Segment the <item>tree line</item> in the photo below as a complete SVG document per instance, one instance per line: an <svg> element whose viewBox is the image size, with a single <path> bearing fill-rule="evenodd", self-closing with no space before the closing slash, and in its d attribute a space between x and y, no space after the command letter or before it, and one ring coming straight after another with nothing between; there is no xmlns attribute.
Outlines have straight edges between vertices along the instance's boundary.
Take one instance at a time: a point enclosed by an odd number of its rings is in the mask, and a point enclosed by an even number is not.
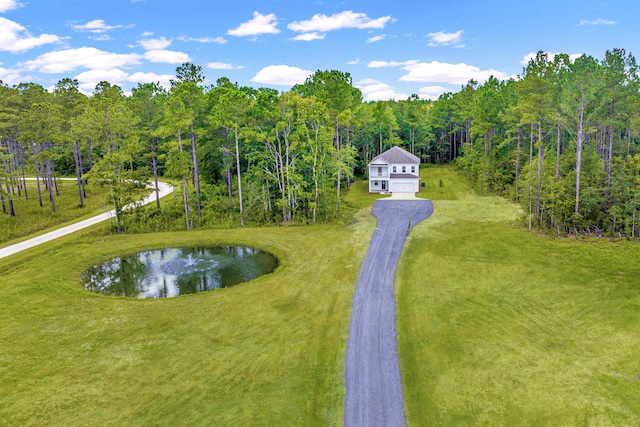
<svg viewBox="0 0 640 427"><path fill-rule="evenodd" d="M319 71L288 91L240 86L223 77L207 86L200 66L190 63L180 65L168 89L154 83L139 84L127 95L117 86L101 81L89 97L80 92L77 80L61 79L50 92L31 82L10 87L0 84L0 146L2 185L0 191L3 213L15 215L11 198L28 196L24 175L38 176L38 197L55 211L56 176L76 176L79 205L83 204L86 180L104 187L103 193L117 213L114 226L116 230L134 229L145 223L149 230L244 224L301 223L342 220L350 215L342 196L355 177L364 177L371 158L397 144L429 163L454 163L480 191L500 194L521 203L528 225L559 233L606 233L637 237L640 175L640 149L639 83L635 58L623 49L612 49L600 61L586 54L572 61L567 54L536 53L517 78L501 81L491 76L483 85L471 80L456 93L446 93L434 101L421 100L416 94L400 101L364 102L349 74L335 70ZM174 181L177 196L150 210L123 211L124 206L141 198L147 185L160 177Z"/></svg>
<svg viewBox="0 0 640 427"><path fill-rule="evenodd" d="M531 59L518 77L505 81L500 81L492 77L482 84L470 80L458 93L442 95L431 107L431 121L438 138L451 140L451 146L441 145L445 157L454 158L457 166L479 190L507 196L521 204L528 225L562 235L578 233L638 237L638 210L640 206L640 101L638 68L634 56L623 49L612 49L600 61L586 54L572 60L565 54L549 55L541 51Z"/></svg>
<svg viewBox="0 0 640 427"><path fill-rule="evenodd" d="M303 83L282 94L275 89L238 86L226 78L219 78L214 85L205 85L201 67L185 62L177 70L168 90L155 83L138 84L127 96L119 86L101 81L90 96L85 96L74 79L61 79L50 92L35 83L23 83L12 87L0 85L0 154L3 164L1 199L3 213L15 215L12 198L29 197L25 177L36 175L41 207L49 204L54 213L57 176L76 177L79 206L83 205L87 180L104 187L103 193L116 212L114 228L119 231L135 228L145 223L157 228L180 226L187 229L218 224L305 223L345 219L342 199L354 176L363 174L367 163L376 155L394 145L402 144L418 155L430 156L426 126L429 103L415 96L405 101L363 103L361 91L353 86L350 74L335 70L316 72ZM141 198L147 185L162 177L173 180L180 200L156 201L155 212L123 210L124 206Z"/></svg>

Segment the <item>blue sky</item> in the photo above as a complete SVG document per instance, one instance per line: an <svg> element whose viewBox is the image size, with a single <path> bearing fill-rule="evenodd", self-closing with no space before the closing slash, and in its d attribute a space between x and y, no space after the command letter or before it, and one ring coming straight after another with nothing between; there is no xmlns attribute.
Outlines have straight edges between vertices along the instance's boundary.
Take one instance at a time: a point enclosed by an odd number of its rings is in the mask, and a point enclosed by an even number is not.
<svg viewBox="0 0 640 427"><path fill-rule="evenodd" d="M530 56L541 50L549 53L586 54L602 59L607 49L620 48L637 55L640 42L640 3L636 0L540 0L518 1L490 0L355 1L251 0L210 1L182 0L0 0L0 80L9 85L32 81L48 88L64 77L77 78L83 90L89 94L102 79L119 85L127 92L140 83L152 81L167 85L177 66L188 61L202 66L209 84L224 76L241 85L270 87L285 91L317 70L336 69L350 73L356 86L362 90L365 100L404 99L414 93L431 100L447 91L456 91L471 78L483 82L490 74L503 79L519 74Z"/></svg>

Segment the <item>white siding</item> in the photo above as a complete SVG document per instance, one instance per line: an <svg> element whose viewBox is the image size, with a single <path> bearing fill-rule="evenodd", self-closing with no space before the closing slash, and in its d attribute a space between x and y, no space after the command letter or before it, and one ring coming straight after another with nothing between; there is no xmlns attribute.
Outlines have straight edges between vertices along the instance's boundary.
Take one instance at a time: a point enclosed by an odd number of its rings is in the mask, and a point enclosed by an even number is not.
<svg viewBox="0 0 640 427"><path fill-rule="evenodd" d="M370 179L383 178L388 178L389 176L389 168L387 165L375 166L377 165L372 165L369 169L369 175Z"/></svg>
<svg viewBox="0 0 640 427"><path fill-rule="evenodd" d="M395 167L395 171L391 172L393 173L397 173L412 174L416 176L419 176L419 166L414 164L413 165L409 164L398 164L392 166ZM412 170L413 167L413 172Z"/></svg>
<svg viewBox="0 0 640 427"><path fill-rule="evenodd" d="M382 180L370 179L369 182L369 192L388 192L389 190L389 184L388 180L384 179Z"/></svg>

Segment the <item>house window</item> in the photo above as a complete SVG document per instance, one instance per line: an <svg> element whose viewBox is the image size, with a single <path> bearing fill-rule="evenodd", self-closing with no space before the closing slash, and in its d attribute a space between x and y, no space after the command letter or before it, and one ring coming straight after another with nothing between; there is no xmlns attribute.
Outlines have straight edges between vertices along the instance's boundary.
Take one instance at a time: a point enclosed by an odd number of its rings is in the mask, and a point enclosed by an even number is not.
<svg viewBox="0 0 640 427"><path fill-rule="evenodd" d="M382 167L378 167L377 170L378 176L382 176Z"/></svg>
<svg viewBox="0 0 640 427"><path fill-rule="evenodd" d="M374 186L377 187L378 185L378 181L376 181L378 180L374 181Z"/></svg>
<svg viewBox="0 0 640 427"><path fill-rule="evenodd" d="M406 171L406 166L402 166L402 173L405 173Z"/></svg>
<svg viewBox="0 0 640 427"><path fill-rule="evenodd" d="M397 166L394 165L393 168L393 173L396 173L397 171Z"/></svg>
<svg viewBox="0 0 640 427"><path fill-rule="evenodd" d="M415 166L411 166L411 172L414 173L415 173Z"/></svg>

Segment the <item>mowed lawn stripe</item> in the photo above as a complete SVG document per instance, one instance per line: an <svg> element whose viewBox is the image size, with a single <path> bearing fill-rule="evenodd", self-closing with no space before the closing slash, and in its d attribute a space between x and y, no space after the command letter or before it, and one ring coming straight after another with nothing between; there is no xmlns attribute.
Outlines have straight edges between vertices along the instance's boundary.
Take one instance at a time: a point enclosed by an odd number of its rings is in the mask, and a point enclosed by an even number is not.
<svg viewBox="0 0 640 427"><path fill-rule="evenodd" d="M105 235L97 228L0 260L0 417L6 425L230 425L341 425L343 417L343 362L354 284L375 223L366 210L352 226L289 227L115 236ZM246 245L270 251L280 258L281 265L275 273L232 288L164 300L136 300L92 294L80 289L80 273L95 262L150 248L219 244Z"/></svg>
<svg viewBox="0 0 640 427"><path fill-rule="evenodd" d="M415 426L430 425L630 425L640 420L640 329L640 247L637 242L622 241L612 244L607 240L552 239L528 233L516 224L519 212L516 206L496 197L482 197L461 186L457 200L434 200L434 215L414 229L408 240L397 272L398 338L408 423ZM451 171L434 168L426 172L442 176L451 179Z"/></svg>

